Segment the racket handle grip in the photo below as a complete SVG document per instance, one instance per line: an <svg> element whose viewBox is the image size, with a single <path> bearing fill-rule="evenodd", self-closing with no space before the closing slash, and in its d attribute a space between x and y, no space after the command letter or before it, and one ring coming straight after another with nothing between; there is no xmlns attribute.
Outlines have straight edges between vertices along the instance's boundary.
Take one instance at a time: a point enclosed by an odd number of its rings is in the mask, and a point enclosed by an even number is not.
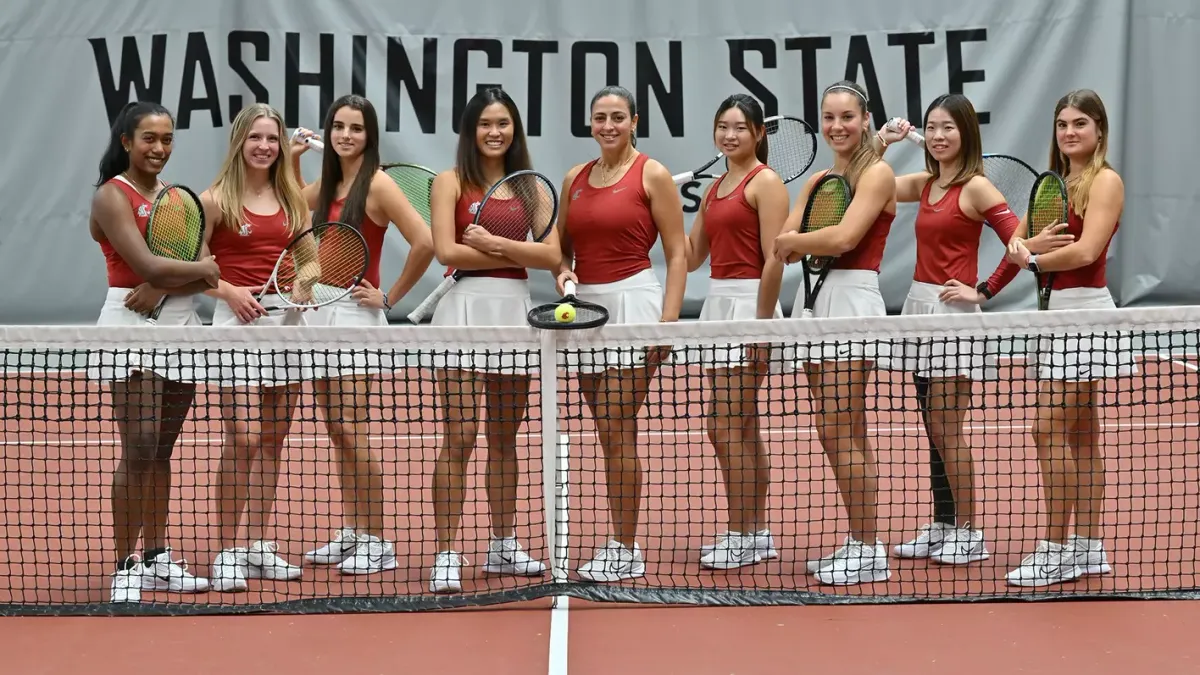
<svg viewBox="0 0 1200 675"><path fill-rule="evenodd" d="M298 129L292 133L292 140L299 140L306 145L319 152L323 152L324 148L324 144L321 140L311 137L303 139L299 139L299 129Z"/></svg>
<svg viewBox="0 0 1200 675"><path fill-rule="evenodd" d="M918 145L923 146L925 142L925 140L922 135L913 130L910 130L906 137L906 139Z"/></svg>
<svg viewBox="0 0 1200 675"><path fill-rule="evenodd" d="M455 281L454 276L448 276L440 283L438 287L417 306L407 317L411 323L418 324L428 315L433 311L439 301L450 289L454 285Z"/></svg>
<svg viewBox="0 0 1200 675"><path fill-rule="evenodd" d="M568 279L563 282L564 296L575 296L576 292L576 287L575 282Z"/></svg>
<svg viewBox="0 0 1200 675"><path fill-rule="evenodd" d="M685 183L691 180L694 176L694 172L688 171L673 176L673 181L677 186Z"/></svg>

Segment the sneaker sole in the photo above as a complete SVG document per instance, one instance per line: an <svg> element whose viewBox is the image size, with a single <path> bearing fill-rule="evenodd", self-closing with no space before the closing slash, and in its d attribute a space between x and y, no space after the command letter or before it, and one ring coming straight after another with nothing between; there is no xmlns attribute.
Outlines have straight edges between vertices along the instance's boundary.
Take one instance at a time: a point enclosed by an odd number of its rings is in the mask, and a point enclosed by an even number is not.
<svg viewBox="0 0 1200 675"><path fill-rule="evenodd" d="M644 564L638 564L631 572L625 573L600 572L595 574L581 570L576 572L580 578L589 581L601 583L609 583L632 579L642 578L645 574L645 569Z"/></svg>
<svg viewBox="0 0 1200 675"><path fill-rule="evenodd" d="M528 577L543 576L547 569L543 566L539 569L530 565L504 564L495 565L488 563L481 568L483 573L487 574L513 576L523 576Z"/></svg>
<svg viewBox="0 0 1200 675"><path fill-rule="evenodd" d="M1016 580L1006 577L1006 583L1014 586L1030 588L1036 588L1050 586L1063 583L1068 583L1079 580L1083 576L1082 572L1077 569L1077 574L1060 578L1050 579L1045 578L1033 579L1020 579Z"/></svg>
<svg viewBox="0 0 1200 675"><path fill-rule="evenodd" d="M301 568L263 568L251 566L246 575L246 579L258 579L276 581L291 581L300 579L303 573ZM267 569L274 569L279 571L266 572Z"/></svg>
<svg viewBox="0 0 1200 675"><path fill-rule="evenodd" d="M986 551L982 553L973 554L963 557L958 556L952 557L946 557L930 556L930 559L937 563L947 565L964 565L989 559L991 554Z"/></svg>
<svg viewBox="0 0 1200 675"><path fill-rule="evenodd" d="M860 572L844 578L836 579L822 578L821 575L816 575L818 580L824 584L834 586L844 586L857 585L867 583L876 583L889 580L891 576L891 568L884 570L875 570Z"/></svg>
<svg viewBox="0 0 1200 675"><path fill-rule="evenodd" d="M397 568L396 558L387 559L378 566L370 566L367 568L354 568L340 567L339 572L346 575L365 575L392 570Z"/></svg>

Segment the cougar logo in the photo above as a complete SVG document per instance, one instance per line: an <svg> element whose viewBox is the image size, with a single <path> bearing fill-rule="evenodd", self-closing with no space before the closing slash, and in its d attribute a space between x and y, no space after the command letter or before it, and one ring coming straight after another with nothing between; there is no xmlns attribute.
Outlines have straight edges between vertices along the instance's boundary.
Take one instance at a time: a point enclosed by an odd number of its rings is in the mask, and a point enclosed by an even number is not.
<svg viewBox="0 0 1200 675"><path fill-rule="evenodd" d="M581 189L576 189L572 194L572 201L577 200L581 195L582 191Z"/></svg>
<svg viewBox="0 0 1200 675"><path fill-rule="evenodd" d="M468 208L469 213L473 215L478 212L480 206L480 202L476 201L471 204Z"/></svg>
<svg viewBox="0 0 1200 675"><path fill-rule="evenodd" d="M149 206L145 204L140 204L137 210L138 217L149 217L151 210Z"/></svg>

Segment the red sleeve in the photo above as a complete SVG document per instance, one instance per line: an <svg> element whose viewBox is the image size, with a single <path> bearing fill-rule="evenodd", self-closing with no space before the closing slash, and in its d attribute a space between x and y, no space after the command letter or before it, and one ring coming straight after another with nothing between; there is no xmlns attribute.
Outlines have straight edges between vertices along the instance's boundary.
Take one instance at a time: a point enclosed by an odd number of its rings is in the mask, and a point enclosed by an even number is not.
<svg viewBox="0 0 1200 675"><path fill-rule="evenodd" d="M1001 239L1005 248L1016 233L1020 221L1007 205L1002 202L984 213L986 220ZM1020 272L1020 268L1005 257L1001 261L996 270L987 281L987 290L994 296L1004 289Z"/></svg>

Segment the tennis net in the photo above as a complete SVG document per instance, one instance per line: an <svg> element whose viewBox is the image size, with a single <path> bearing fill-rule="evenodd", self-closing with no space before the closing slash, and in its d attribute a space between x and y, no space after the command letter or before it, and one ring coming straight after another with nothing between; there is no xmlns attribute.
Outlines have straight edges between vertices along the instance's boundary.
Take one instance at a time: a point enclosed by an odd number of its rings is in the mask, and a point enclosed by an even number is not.
<svg viewBox="0 0 1200 675"><path fill-rule="evenodd" d="M0 612L7 614L394 611L507 603L563 594L600 601L735 604L886 602L1085 597L1186 597L1196 593L1200 487L1200 307L611 326L589 331L428 327L324 328L0 326L4 413L0 571ZM123 532L141 558L124 578L141 591L113 604L118 558L113 535ZM195 387L152 380L112 387L105 380L137 363ZM1080 367L1128 372L1091 388L1055 379ZM946 367L951 360L978 379L956 380L943 370L915 379L917 367ZM154 522L166 503L162 532L139 540L127 527ZM864 545L842 551L855 565L827 560L853 533ZM949 524L926 529L933 552L911 543L936 514ZM1072 527L1047 530L1053 524L1066 503L1076 505ZM1047 505L1042 466L1065 488ZM935 501L932 447L947 478ZM1038 552L1041 556L1019 584L1014 571ZM258 377L277 385L263 406ZM874 370L851 366L863 354L878 360ZM830 360L813 372L809 358L823 352ZM172 428L181 430L167 461Z"/></svg>

